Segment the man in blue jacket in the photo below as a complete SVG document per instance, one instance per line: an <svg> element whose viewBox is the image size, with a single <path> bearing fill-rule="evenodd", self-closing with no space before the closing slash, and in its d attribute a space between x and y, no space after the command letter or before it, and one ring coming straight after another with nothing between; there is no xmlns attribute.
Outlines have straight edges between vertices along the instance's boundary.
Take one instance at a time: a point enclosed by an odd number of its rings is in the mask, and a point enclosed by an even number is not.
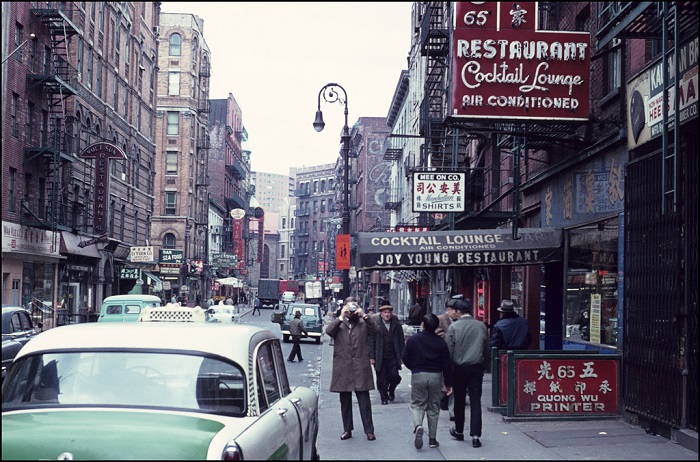
<svg viewBox="0 0 700 462"><path fill-rule="evenodd" d="M531 341L531 335L529 326L526 320L519 316L515 311L513 302L510 300L503 300L498 310L501 314L501 319L494 324L492 328L490 343L491 347L496 347L500 350L524 350L529 348Z"/></svg>

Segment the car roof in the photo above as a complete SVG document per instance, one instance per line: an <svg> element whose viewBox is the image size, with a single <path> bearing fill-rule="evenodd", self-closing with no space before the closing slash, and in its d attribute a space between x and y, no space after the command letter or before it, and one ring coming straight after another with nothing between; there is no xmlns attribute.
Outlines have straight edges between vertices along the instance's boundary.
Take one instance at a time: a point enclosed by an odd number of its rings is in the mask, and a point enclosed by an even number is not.
<svg viewBox="0 0 700 462"><path fill-rule="evenodd" d="M229 358L242 365L248 364L249 358L248 350L252 340L256 342L260 339L278 339L277 335L263 328L249 325L208 323L145 322L135 323L87 323L67 325L48 330L36 337L23 348L17 358L35 353L49 350L53 351L106 349L123 350L127 349L168 350L202 352L218 355Z"/></svg>
<svg viewBox="0 0 700 462"><path fill-rule="evenodd" d="M124 295L115 295L106 297L103 302L121 301L128 300L134 300L155 301L162 302L161 298L157 296L152 295L132 294L126 294Z"/></svg>

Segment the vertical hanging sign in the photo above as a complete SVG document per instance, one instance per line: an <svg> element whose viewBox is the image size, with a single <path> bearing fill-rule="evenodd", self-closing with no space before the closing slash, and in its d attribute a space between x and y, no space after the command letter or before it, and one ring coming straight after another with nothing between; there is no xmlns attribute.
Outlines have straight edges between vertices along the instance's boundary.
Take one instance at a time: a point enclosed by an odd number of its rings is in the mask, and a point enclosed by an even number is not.
<svg viewBox="0 0 700 462"><path fill-rule="evenodd" d="M110 172L109 171L109 159L127 159L126 155L120 148L113 144L100 142L90 145L80 153L80 158L91 159L95 159L94 209L93 212L93 233L99 235L107 233L108 209L109 187Z"/></svg>
<svg viewBox="0 0 700 462"><path fill-rule="evenodd" d="M346 270L350 269L350 234L337 234L336 237L336 270Z"/></svg>

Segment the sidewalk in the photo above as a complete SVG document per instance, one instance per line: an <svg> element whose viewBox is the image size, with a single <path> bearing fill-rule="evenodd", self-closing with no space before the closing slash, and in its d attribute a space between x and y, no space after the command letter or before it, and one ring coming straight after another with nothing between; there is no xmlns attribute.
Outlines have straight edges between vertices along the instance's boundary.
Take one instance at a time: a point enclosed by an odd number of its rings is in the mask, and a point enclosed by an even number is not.
<svg viewBox="0 0 700 462"><path fill-rule="evenodd" d="M491 403L491 374L486 374L483 385L482 402L483 429L480 448L472 448L470 438L460 443L448 435L451 424L447 410L441 412L437 438L440 448L428 448L427 423L425 423L424 448L416 451L413 441L413 426L410 408L410 372L404 367L401 372L402 381L396 391L396 400L381 406L377 390L370 392L376 441L368 441L364 434L357 404L354 399L354 430L352 439L341 441L340 436L343 432L338 394L329 392L332 367L332 348L325 335L322 346L319 415L320 426L318 442L319 454L322 460L523 460L570 460L593 459L622 460L698 460L698 453L661 436L648 435L642 427L628 423L624 419L595 421L535 422L507 422L501 415L487 410ZM469 412L467 407L467 428Z"/></svg>

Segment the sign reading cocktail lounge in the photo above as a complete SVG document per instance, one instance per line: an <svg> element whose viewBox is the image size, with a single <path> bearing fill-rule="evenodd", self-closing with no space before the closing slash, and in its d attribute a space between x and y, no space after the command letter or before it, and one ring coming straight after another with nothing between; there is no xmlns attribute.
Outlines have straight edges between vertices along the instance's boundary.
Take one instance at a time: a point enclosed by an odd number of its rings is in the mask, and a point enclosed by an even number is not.
<svg viewBox="0 0 700 462"><path fill-rule="evenodd" d="M415 233L358 233L359 269L395 269L470 266L522 265L561 260L561 231L549 228L527 228L519 230L518 239L514 240L510 229L473 230L455 231L439 231Z"/></svg>

